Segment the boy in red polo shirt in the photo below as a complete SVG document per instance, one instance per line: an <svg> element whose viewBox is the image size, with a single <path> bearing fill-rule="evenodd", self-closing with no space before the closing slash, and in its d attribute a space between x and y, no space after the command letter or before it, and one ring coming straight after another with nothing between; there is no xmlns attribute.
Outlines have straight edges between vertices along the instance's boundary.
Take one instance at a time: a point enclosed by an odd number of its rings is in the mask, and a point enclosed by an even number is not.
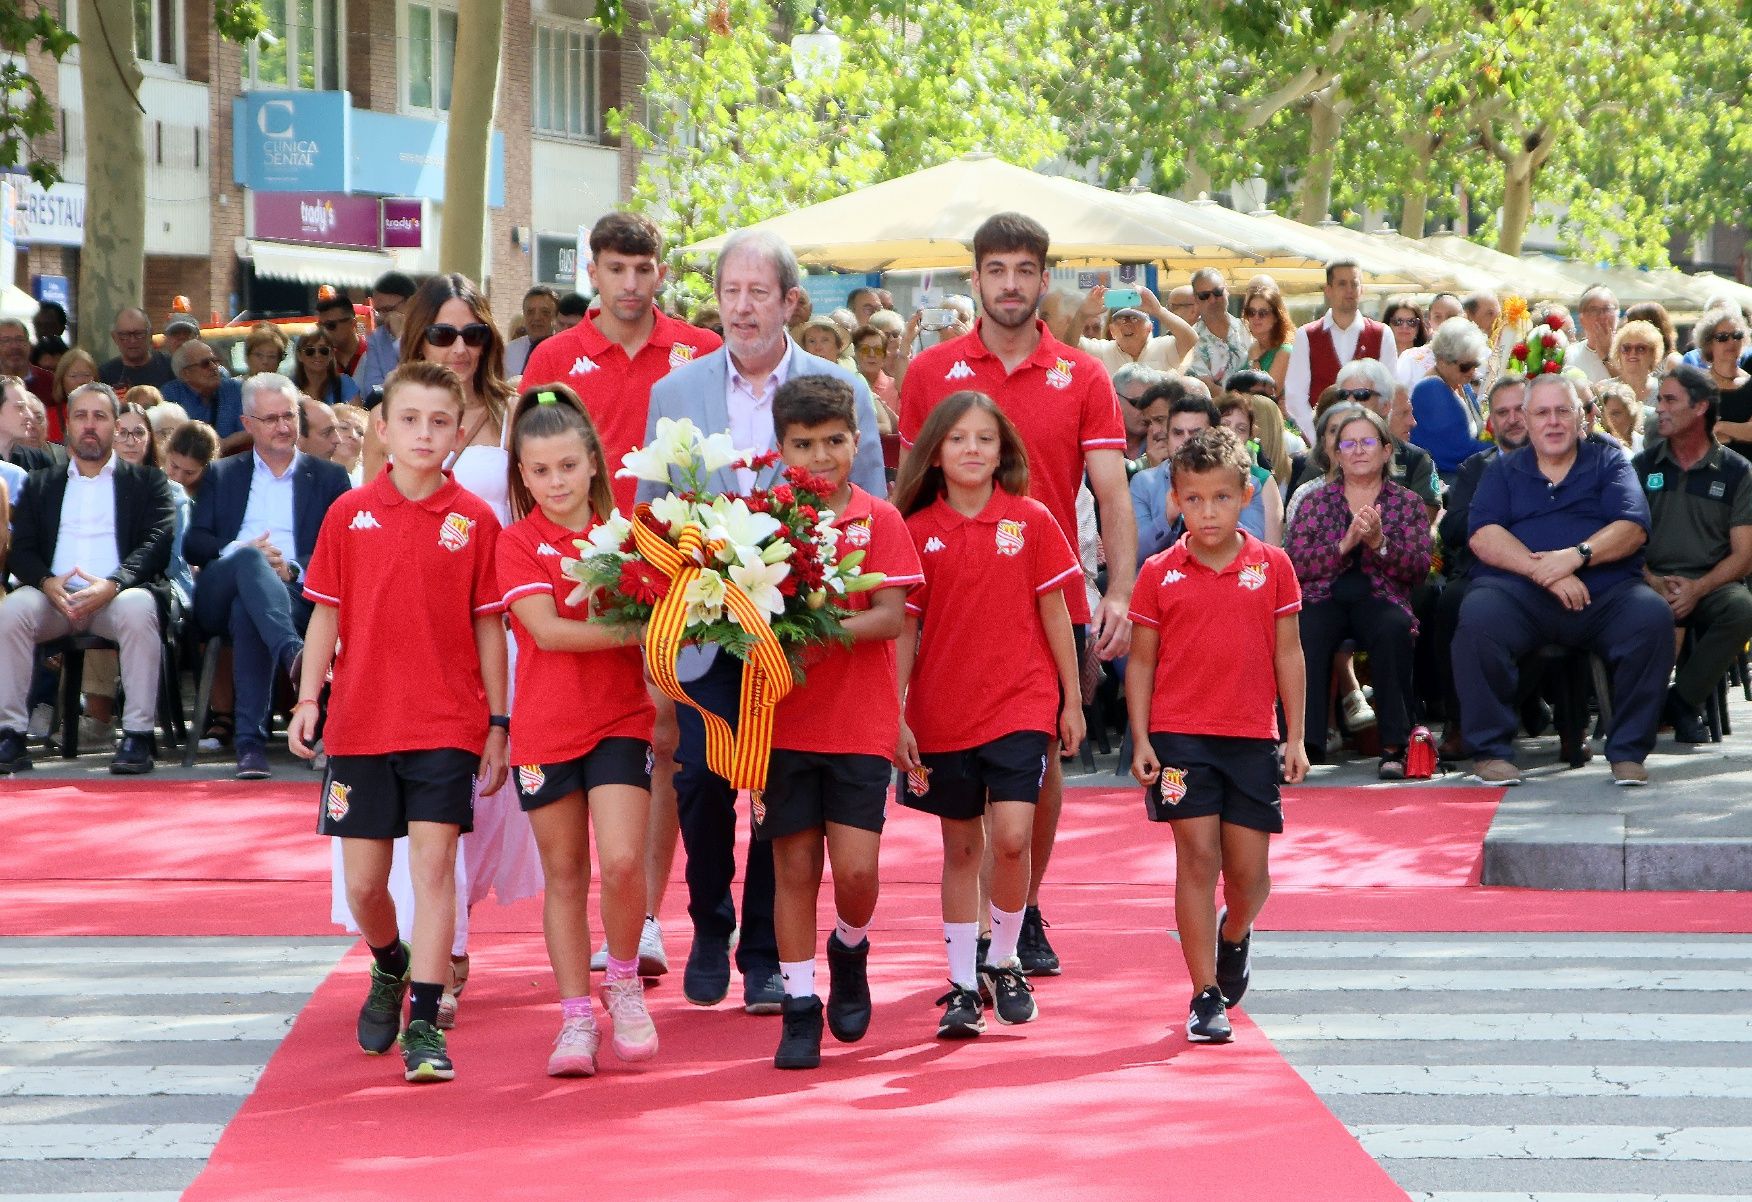
<svg viewBox="0 0 1752 1202"><path fill-rule="evenodd" d="M903 628L906 590L924 581L911 537L897 509L850 482L859 440L851 385L827 375L795 376L776 391L772 417L783 462L810 472L836 487L828 502L842 555L864 551L862 570L884 575L878 588L838 599L854 613L843 622L853 645L828 648L806 664L806 678L777 707L767 789L755 795L753 838L772 842L775 868L775 926L784 992L782 1037L774 1060L777 1068L801 1069L819 1066L824 1011L815 988L816 913L825 853L832 858L836 924L826 943L830 980L825 1024L839 1042L855 1042L864 1036L872 1014L866 970L870 946L867 933L878 895L878 855L899 721L894 642Z"/></svg>
<svg viewBox="0 0 1752 1202"><path fill-rule="evenodd" d="M1133 644L1125 682L1134 749L1132 773L1146 788L1147 816L1172 823L1176 850L1175 922L1194 991L1186 1033L1193 1042L1227 1042L1233 1033L1225 1009L1238 1003L1249 982L1251 925L1269 895L1268 837L1283 830L1277 752L1280 736L1273 702L1281 702L1288 726L1281 778L1292 784L1304 779L1308 765L1302 742L1305 671L1298 630L1300 587L1286 554L1237 528L1252 491L1250 454L1234 432L1220 426L1193 435L1172 458L1173 491L1186 523L1186 535L1143 565L1132 600ZM1226 906L1219 914L1213 899L1220 873Z"/></svg>
<svg viewBox="0 0 1752 1202"><path fill-rule="evenodd" d="M436 1026L455 922L454 862L459 836L472 828L474 777L488 794L502 785L507 764L506 645L493 560L498 523L488 507L443 471L444 459L462 444L463 388L457 376L443 365L412 361L390 374L375 418L378 438L394 462L374 480L346 494L328 512L304 580L305 595L315 603L288 740L294 753L311 758L321 690L334 667L324 737L329 759L319 815L319 834L342 837L349 908L373 955L370 989L356 1026L361 1048L378 1055L397 1042L404 991L411 991L409 1023L400 1038L406 1081L447 1081L455 1076L444 1035ZM408 836L416 906L412 948L401 942L388 884L394 838Z"/></svg>

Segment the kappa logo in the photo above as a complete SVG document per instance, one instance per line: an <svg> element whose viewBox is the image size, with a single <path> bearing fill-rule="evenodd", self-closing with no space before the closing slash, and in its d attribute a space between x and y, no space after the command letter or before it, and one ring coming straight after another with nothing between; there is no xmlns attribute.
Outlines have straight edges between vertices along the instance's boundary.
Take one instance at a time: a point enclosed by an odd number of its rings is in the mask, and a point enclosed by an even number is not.
<svg viewBox="0 0 1752 1202"><path fill-rule="evenodd" d="M444 549L454 552L460 551L468 545L475 521L453 511L445 517L439 531L439 545Z"/></svg>
<svg viewBox="0 0 1752 1202"><path fill-rule="evenodd" d="M1019 554L1025 547L1025 522L1012 519L1006 519L998 522L995 535L996 549L999 554L1013 556Z"/></svg>
<svg viewBox="0 0 1752 1202"><path fill-rule="evenodd" d="M857 549L867 548L871 540L871 521L866 517L841 528L846 543L850 548Z"/></svg>
<svg viewBox="0 0 1752 1202"><path fill-rule="evenodd" d="M350 809L350 799L351 786L331 780L325 797L325 810L330 821L338 823L345 818Z"/></svg>
<svg viewBox="0 0 1752 1202"><path fill-rule="evenodd" d="M945 375L946 380L953 381L971 378L976 373L962 360L957 360Z"/></svg>
<svg viewBox="0 0 1752 1202"><path fill-rule="evenodd" d="M539 545L537 552L538 556L547 556L558 557L561 553L546 543Z"/></svg>
<svg viewBox="0 0 1752 1202"><path fill-rule="evenodd" d="M693 360L698 352L696 347L677 343L672 346L669 357L669 366L672 370Z"/></svg>
<svg viewBox="0 0 1752 1202"><path fill-rule="evenodd" d="M1241 587L1251 590L1257 590L1264 586L1267 581L1267 564L1263 562L1244 565L1240 570L1238 581Z"/></svg>
<svg viewBox="0 0 1752 1202"><path fill-rule="evenodd" d="M1163 803L1171 806L1177 804L1186 796L1187 788L1184 770L1166 766L1160 768L1159 787Z"/></svg>
<svg viewBox="0 0 1752 1202"><path fill-rule="evenodd" d="M369 510L357 512L347 528L354 530L381 529L381 524Z"/></svg>
<svg viewBox="0 0 1752 1202"><path fill-rule="evenodd" d="M569 375L580 376L599 370L598 366L586 356L580 356L574 362L569 371Z"/></svg>
<svg viewBox="0 0 1752 1202"><path fill-rule="evenodd" d="M1186 578L1185 574L1176 569L1168 571L1163 578L1163 585L1179 583Z"/></svg>
<svg viewBox="0 0 1752 1202"><path fill-rule="evenodd" d="M926 542L923 549L927 553L933 553L943 551L946 546L939 537L932 535Z"/></svg>
<svg viewBox="0 0 1752 1202"><path fill-rule="evenodd" d="M545 772L542 766L538 764L518 766L516 770L517 782L520 791L527 795L532 795L538 793L545 783Z"/></svg>
<svg viewBox="0 0 1752 1202"><path fill-rule="evenodd" d="M1053 367L1046 372L1046 383L1058 390L1066 389L1071 385L1074 366L1071 361L1060 357Z"/></svg>

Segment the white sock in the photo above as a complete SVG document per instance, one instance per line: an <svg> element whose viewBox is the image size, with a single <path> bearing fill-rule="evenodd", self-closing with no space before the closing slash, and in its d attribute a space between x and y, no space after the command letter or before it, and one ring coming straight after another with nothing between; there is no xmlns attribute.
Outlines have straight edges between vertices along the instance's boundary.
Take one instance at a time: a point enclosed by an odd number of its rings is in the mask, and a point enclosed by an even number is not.
<svg viewBox="0 0 1752 1202"><path fill-rule="evenodd" d="M790 998L810 998L815 996L815 961L812 959L799 962L781 962L779 966L786 996Z"/></svg>
<svg viewBox="0 0 1752 1202"><path fill-rule="evenodd" d="M867 936L868 926L851 926L842 918L836 917L835 934L842 945L849 949L855 949L863 943Z"/></svg>
<svg viewBox="0 0 1752 1202"><path fill-rule="evenodd" d="M992 903L990 907L992 934L987 954L987 964L995 966L1001 965L1016 956L1021 925L1024 911L1005 912Z"/></svg>
<svg viewBox="0 0 1752 1202"><path fill-rule="evenodd" d="M944 929L950 979L954 984L971 990L977 986L976 959L978 932L978 922L950 923L945 922Z"/></svg>

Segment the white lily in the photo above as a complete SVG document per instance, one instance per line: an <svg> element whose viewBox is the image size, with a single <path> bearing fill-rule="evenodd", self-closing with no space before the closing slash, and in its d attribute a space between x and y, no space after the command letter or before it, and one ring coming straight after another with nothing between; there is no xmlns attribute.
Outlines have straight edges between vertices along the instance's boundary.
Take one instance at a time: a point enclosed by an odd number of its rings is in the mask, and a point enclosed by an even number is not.
<svg viewBox="0 0 1752 1202"><path fill-rule="evenodd" d="M585 541L592 552L596 554L619 554L622 545L632 531L631 523L616 510L604 521L593 528Z"/></svg>
<svg viewBox="0 0 1752 1202"><path fill-rule="evenodd" d="M694 517L693 504L674 494L667 494L650 502L650 510L653 518L667 527L670 534L678 537L681 531Z"/></svg>
<svg viewBox="0 0 1752 1202"><path fill-rule="evenodd" d="M726 592L726 581L716 570L708 568L702 571L685 589L683 597L687 605L686 620L689 625L703 625L718 621L723 614L723 604Z"/></svg>
<svg viewBox="0 0 1752 1202"><path fill-rule="evenodd" d="M616 475L667 484L671 483L671 468L692 463L695 445L701 441L700 430L688 419L659 418L652 442L645 447L628 452L622 458L623 468Z"/></svg>
<svg viewBox="0 0 1752 1202"><path fill-rule="evenodd" d="M764 561L757 550L749 549L744 552L742 561L728 570L731 581L741 587L757 607L774 616L784 613L785 600L777 586L790 574L791 566L785 563L768 564Z"/></svg>
<svg viewBox="0 0 1752 1202"><path fill-rule="evenodd" d="M702 464L705 476L709 476L713 473L749 456L752 452L740 451L735 448L728 433L718 432L699 440L693 450Z"/></svg>
<svg viewBox="0 0 1752 1202"><path fill-rule="evenodd" d="M708 538L726 541L736 547L758 547L781 529L781 523L769 514L752 511L743 499L719 496L701 512L706 521Z"/></svg>

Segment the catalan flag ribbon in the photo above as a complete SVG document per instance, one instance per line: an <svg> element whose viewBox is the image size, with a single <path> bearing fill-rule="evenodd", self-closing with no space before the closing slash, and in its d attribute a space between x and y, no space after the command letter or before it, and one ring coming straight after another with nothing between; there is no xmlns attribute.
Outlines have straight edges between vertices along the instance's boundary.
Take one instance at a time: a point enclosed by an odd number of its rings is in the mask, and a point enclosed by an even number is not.
<svg viewBox="0 0 1752 1202"><path fill-rule="evenodd" d="M738 789L762 790L765 786L776 706L795 685L791 669L782 647L762 612L739 586L727 580L724 605L755 642L744 666L736 728L691 698L676 675L677 657L686 638L686 589L722 546L708 541L699 526L690 523L683 528L674 547L652 528L649 505L640 503L631 526L638 551L643 560L670 580L669 592L655 605L646 634L646 655L652 678L666 695L699 711L706 729L708 766Z"/></svg>

